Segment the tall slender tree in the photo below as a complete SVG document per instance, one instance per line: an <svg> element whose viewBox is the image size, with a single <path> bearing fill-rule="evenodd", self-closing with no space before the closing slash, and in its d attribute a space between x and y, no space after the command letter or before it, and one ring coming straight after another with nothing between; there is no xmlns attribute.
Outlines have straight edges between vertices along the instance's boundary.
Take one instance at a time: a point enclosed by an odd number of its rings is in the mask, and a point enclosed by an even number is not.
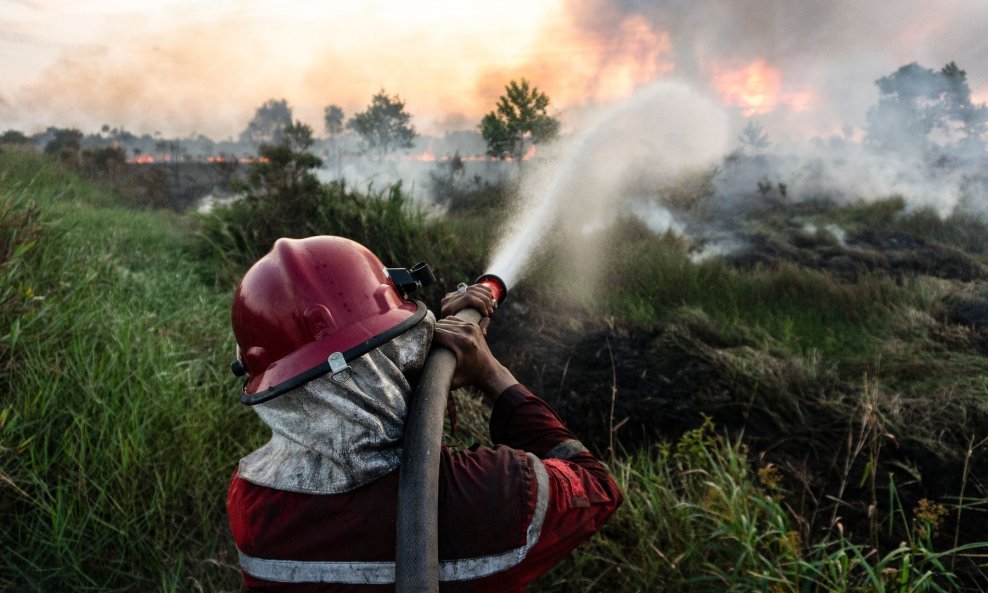
<svg viewBox="0 0 988 593"><path fill-rule="evenodd" d="M337 105L327 105L324 111L324 124L327 135L330 151L326 156L332 159L335 163L337 170L337 176L341 176L341 148L339 140L339 136L344 132L344 113L341 107Z"/></svg>
<svg viewBox="0 0 988 593"><path fill-rule="evenodd" d="M750 120L738 137L742 150L749 147L753 152L757 152L769 146L770 142L769 138L762 125L754 120Z"/></svg>

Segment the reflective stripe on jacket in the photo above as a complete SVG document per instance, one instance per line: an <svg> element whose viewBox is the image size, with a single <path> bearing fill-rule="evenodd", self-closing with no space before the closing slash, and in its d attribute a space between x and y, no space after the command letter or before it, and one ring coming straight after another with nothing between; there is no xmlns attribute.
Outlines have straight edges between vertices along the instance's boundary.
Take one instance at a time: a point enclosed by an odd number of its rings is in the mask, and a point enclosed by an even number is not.
<svg viewBox="0 0 988 593"><path fill-rule="evenodd" d="M522 591L527 584L548 570L602 526L622 500L618 488L601 463L584 448L547 404L519 384L500 395L491 414L490 431L495 446L456 452L443 448L440 468L439 537L441 591L502 592ZM228 491L227 507L246 587L253 590L304 592L327 591L338 592L393 591L398 471L344 494L318 495L287 492L253 484L234 475Z"/></svg>

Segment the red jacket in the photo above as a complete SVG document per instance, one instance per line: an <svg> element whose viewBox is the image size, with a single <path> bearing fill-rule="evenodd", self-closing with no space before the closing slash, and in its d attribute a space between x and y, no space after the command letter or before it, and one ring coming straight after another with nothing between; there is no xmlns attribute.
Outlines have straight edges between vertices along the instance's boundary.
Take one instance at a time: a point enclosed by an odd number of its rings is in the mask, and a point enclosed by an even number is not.
<svg viewBox="0 0 988 593"><path fill-rule="evenodd" d="M621 502L621 492L602 464L580 444L548 405L519 384L506 390L497 400L489 424L494 447L455 452L443 449L441 458L439 516L440 591L520 592L600 528ZM398 470L343 495L314 495L282 491L250 483L234 474L228 490L227 507L246 587L253 590L304 592L350 592L393 591Z"/></svg>

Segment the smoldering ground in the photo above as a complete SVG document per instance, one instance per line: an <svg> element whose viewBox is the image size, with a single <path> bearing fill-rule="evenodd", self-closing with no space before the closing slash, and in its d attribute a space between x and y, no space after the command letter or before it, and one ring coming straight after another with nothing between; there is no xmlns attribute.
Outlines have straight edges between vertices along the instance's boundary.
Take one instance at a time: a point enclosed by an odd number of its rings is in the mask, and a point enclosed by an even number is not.
<svg viewBox="0 0 988 593"><path fill-rule="evenodd" d="M846 125L842 133L803 141L777 141L758 118L744 117L717 104L701 92L682 83L645 87L633 98L594 112L587 111L576 132L540 154L540 159L527 166L520 191L523 208L504 242L516 241L514 233L527 232L532 242L553 227L568 237L571 258L583 278L592 278L595 262L605 253L609 233L621 232L613 223L622 217L636 216L658 234L671 232L687 239L695 259L764 249L762 221L768 216L788 213L793 231L813 225L814 216L824 211L897 199L904 215L927 211L943 220L960 217L984 221L988 208L988 107L972 100L967 73L952 63L939 69L907 64L875 82L860 80L857 86L877 88L877 98L867 110L867 123L860 132ZM846 249L848 234L837 221L822 221L819 228ZM515 255L495 259L495 269L520 258ZM883 245L858 241L859 247L881 250Z"/></svg>

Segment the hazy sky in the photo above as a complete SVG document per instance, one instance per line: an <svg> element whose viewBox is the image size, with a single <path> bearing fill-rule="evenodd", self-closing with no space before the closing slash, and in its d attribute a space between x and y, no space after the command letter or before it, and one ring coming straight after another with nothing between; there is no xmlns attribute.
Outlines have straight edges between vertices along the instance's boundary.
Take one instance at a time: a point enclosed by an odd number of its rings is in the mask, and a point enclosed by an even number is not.
<svg viewBox="0 0 988 593"><path fill-rule="evenodd" d="M421 132L475 128L483 113L490 110L507 81L524 76L548 92L556 109L569 118L587 105L628 95L638 85L664 76L681 79L730 108L737 118L758 116L775 134L807 135L835 132L844 122L859 127L878 94L872 81L913 60L936 69L953 59L966 70L977 100L988 101L988 0L747 0L502 0L498 2L365 0L360 2L223 0L0 0L0 129L15 128L34 133L48 124L95 131L104 123L136 131L183 135L199 131L218 139L239 134L257 106L268 98L287 98L297 116L322 132L322 109L331 102L342 106L347 116L364 107L379 88L401 95Z"/></svg>

